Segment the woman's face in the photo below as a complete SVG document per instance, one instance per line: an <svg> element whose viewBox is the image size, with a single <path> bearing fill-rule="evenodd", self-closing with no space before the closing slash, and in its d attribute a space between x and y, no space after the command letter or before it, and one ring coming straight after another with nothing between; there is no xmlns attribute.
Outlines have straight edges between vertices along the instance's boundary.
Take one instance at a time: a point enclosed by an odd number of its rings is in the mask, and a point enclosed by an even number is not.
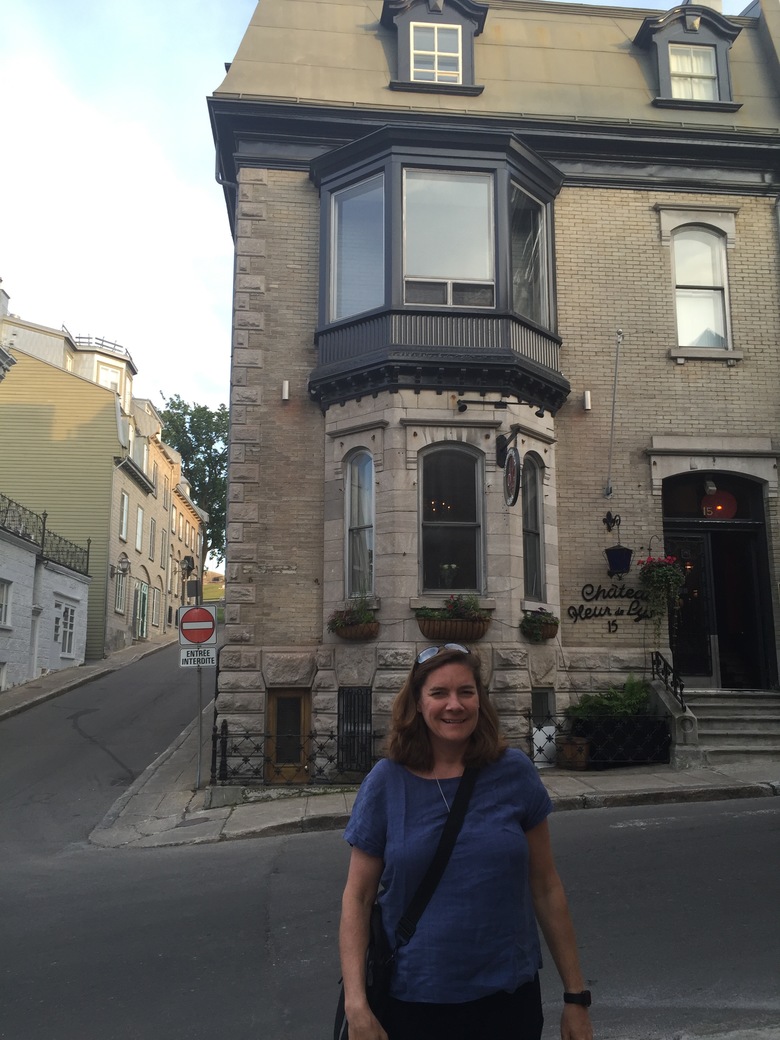
<svg viewBox="0 0 780 1040"><path fill-rule="evenodd" d="M471 669L461 662L455 661L441 666L428 675L421 689L418 707L428 729L432 743L443 749L466 744L476 728L479 712L479 697L477 685Z"/></svg>

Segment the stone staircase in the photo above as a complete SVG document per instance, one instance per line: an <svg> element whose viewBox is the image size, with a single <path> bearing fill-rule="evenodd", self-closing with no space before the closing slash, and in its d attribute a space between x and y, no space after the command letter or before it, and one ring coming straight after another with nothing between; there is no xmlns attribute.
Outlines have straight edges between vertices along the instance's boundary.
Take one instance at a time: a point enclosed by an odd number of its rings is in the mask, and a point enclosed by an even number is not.
<svg viewBox="0 0 780 1040"><path fill-rule="evenodd" d="M780 692L768 690L695 689L685 688L684 695L686 704L698 721L699 748L708 763L714 765L756 759L780 759Z"/></svg>

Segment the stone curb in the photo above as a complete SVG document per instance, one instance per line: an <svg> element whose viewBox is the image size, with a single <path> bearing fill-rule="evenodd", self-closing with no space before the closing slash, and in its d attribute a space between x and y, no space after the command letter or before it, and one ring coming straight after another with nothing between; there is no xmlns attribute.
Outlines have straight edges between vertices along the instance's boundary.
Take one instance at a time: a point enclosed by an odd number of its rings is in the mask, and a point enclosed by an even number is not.
<svg viewBox="0 0 780 1040"><path fill-rule="evenodd" d="M103 839L107 832L111 831L133 798L141 791L157 772L179 749L188 739L197 727L198 720L197 716L182 732L176 740L153 761L133 782L130 786L116 801L90 834L89 839L93 843L104 846L112 846L112 842ZM204 712L211 706L205 705Z"/></svg>
<svg viewBox="0 0 780 1040"><path fill-rule="evenodd" d="M158 834L111 840L111 830L134 793L131 787L90 835L90 841L103 847L126 848L174 847L190 844L202 844L286 835L341 830L346 826L350 815L344 811L251 825L235 833L225 833L225 825L229 817L221 821L210 820L208 810L198 814L199 818L181 819L177 825ZM766 782L695 788L680 791L662 790L552 797L556 811L566 811L693 802L715 801L780 796L780 783ZM166 752L141 775L133 786L140 789L159 765L184 741L194 722L174 746ZM198 824L212 827L209 832L198 834L193 831ZM218 831L213 830L214 821L220 823ZM189 834L185 828L194 828Z"/></svg>

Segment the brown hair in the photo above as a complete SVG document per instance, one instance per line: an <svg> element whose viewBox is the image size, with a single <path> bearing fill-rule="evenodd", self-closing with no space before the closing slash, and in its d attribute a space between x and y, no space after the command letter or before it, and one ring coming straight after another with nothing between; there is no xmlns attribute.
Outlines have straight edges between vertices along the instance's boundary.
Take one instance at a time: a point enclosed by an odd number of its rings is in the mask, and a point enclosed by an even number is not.
<svg viewBox="0 0 780 1040"><path fill-rule="evenodd" d="M391 725L387 739L387 755L393 761L417 770L430 770L434 764L428 728L418 708L422 687L433 672L450 663L463 663L472 672L479 696L479 711L477 725L469 740L464 759L465 766L481 766L498 760L507 748L507 742L500 731L498 717L482 681L479 657L472 652L464 655L461 651L442 648L436 655L420 664L415 663L392 705Z"/></svg>

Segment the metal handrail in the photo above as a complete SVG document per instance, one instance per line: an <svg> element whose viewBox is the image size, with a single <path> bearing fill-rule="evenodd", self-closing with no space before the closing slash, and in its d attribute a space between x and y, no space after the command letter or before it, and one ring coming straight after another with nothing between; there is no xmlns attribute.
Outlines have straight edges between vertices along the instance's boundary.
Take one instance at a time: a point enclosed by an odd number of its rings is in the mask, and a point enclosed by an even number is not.
<svg viewBox="0 0 780 1040"><path fill-rule="evenodd" d="M673 695L683 710L686 708L684 696L684 683L674 668L659 651L653 651L651 657L651 667L652 677L660 680L668 691Z"/></svg>

